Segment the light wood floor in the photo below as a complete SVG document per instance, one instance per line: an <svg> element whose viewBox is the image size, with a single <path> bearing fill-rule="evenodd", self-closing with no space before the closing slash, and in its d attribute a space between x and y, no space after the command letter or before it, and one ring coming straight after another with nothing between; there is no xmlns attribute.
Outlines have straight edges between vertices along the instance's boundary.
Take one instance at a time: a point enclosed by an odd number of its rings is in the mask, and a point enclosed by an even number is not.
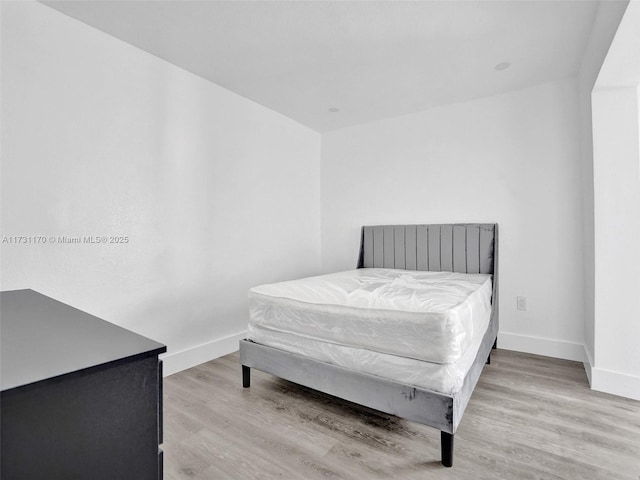
<svg viewBox="0 0 640 480"><path fill-rule="evenodd" d="M438 431L324 395L254 370L251 389L243 389L237 353L164 378L164 451L165 479L305 479L475 479L573 479L640 480L640 402L591 391L581 363L498 350L492 354L492 364L486 366L455 436L454 467L448 470L440 465L440 435Z"/></svg>

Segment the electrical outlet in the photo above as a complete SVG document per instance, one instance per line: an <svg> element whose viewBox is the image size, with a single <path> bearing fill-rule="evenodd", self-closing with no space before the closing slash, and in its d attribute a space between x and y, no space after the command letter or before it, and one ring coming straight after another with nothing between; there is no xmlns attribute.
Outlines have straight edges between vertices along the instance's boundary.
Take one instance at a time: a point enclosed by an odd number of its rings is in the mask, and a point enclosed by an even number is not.
<svg viewBox="0 0 640 480"><path fill-rule="evenodd" d="M523 296L517 296L517 309L519 310L526 311L527 309L527 298Z"/></svg>

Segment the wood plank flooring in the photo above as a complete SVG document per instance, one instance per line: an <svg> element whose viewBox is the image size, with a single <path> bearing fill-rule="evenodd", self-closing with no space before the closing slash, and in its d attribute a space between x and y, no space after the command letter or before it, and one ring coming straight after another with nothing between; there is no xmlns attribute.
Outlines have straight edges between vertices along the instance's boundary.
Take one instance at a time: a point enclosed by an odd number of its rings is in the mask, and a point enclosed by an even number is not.
<svg viewBox="0 0 640 480"><path fill-rule="evenodd" d="M486 366L455 436L454 466L448 470L440 465L440 433L436 430L346 402L252 369L252 388L243 389L237 353L164 378L164 460L166 480L261 479L433 479L480 480L575 479L640 480L640 402L591 391L580 363L494 349L491 364Z"/></svg>

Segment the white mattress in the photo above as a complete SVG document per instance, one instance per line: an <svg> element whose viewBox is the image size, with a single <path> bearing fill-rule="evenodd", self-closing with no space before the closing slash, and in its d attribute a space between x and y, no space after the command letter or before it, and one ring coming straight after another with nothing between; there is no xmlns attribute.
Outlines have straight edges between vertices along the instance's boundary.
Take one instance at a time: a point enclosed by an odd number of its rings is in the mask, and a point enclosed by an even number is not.
<svg viewBox="0 0 640 480"><path fill-rule="evenodd" d="M465 376L473 364L485 332L478 332L465 354L456 363L440 364L371 351L372 350L344 346L290 333L278 332L250 324L248 337L258 343L305 356L316 360L387 379L400 383L446 394L453 394L459 392L463 385Z"/></svg>
<svg viewBox="0 0 640 480"><path fill-rule="evenodd" d="M368 268L259 286L251 289L249 293L250 317L249 338L259 330L263 335L290 334L313 341L332 343L346 348L365 349L374 352L441 364L452 364L460 360L471 345L488 327L491 310L492 275L443 272L424 272L401 270ZM324 351L331 347L322 346Z"/></svg>

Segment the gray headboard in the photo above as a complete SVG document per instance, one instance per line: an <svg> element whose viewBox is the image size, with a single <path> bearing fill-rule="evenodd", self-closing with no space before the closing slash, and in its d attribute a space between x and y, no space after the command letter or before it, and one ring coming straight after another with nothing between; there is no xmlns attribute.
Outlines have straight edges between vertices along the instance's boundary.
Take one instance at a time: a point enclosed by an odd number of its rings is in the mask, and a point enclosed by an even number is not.
<svg viewBox="0 0 640 480"><path fill-rule="evenodd" d="M436 224L434 225L398 225L366 226L362 227L358 268L390 268L427 271L448 271L464 273L481 273L492 274L497 271L498 224Z"/></svg>

